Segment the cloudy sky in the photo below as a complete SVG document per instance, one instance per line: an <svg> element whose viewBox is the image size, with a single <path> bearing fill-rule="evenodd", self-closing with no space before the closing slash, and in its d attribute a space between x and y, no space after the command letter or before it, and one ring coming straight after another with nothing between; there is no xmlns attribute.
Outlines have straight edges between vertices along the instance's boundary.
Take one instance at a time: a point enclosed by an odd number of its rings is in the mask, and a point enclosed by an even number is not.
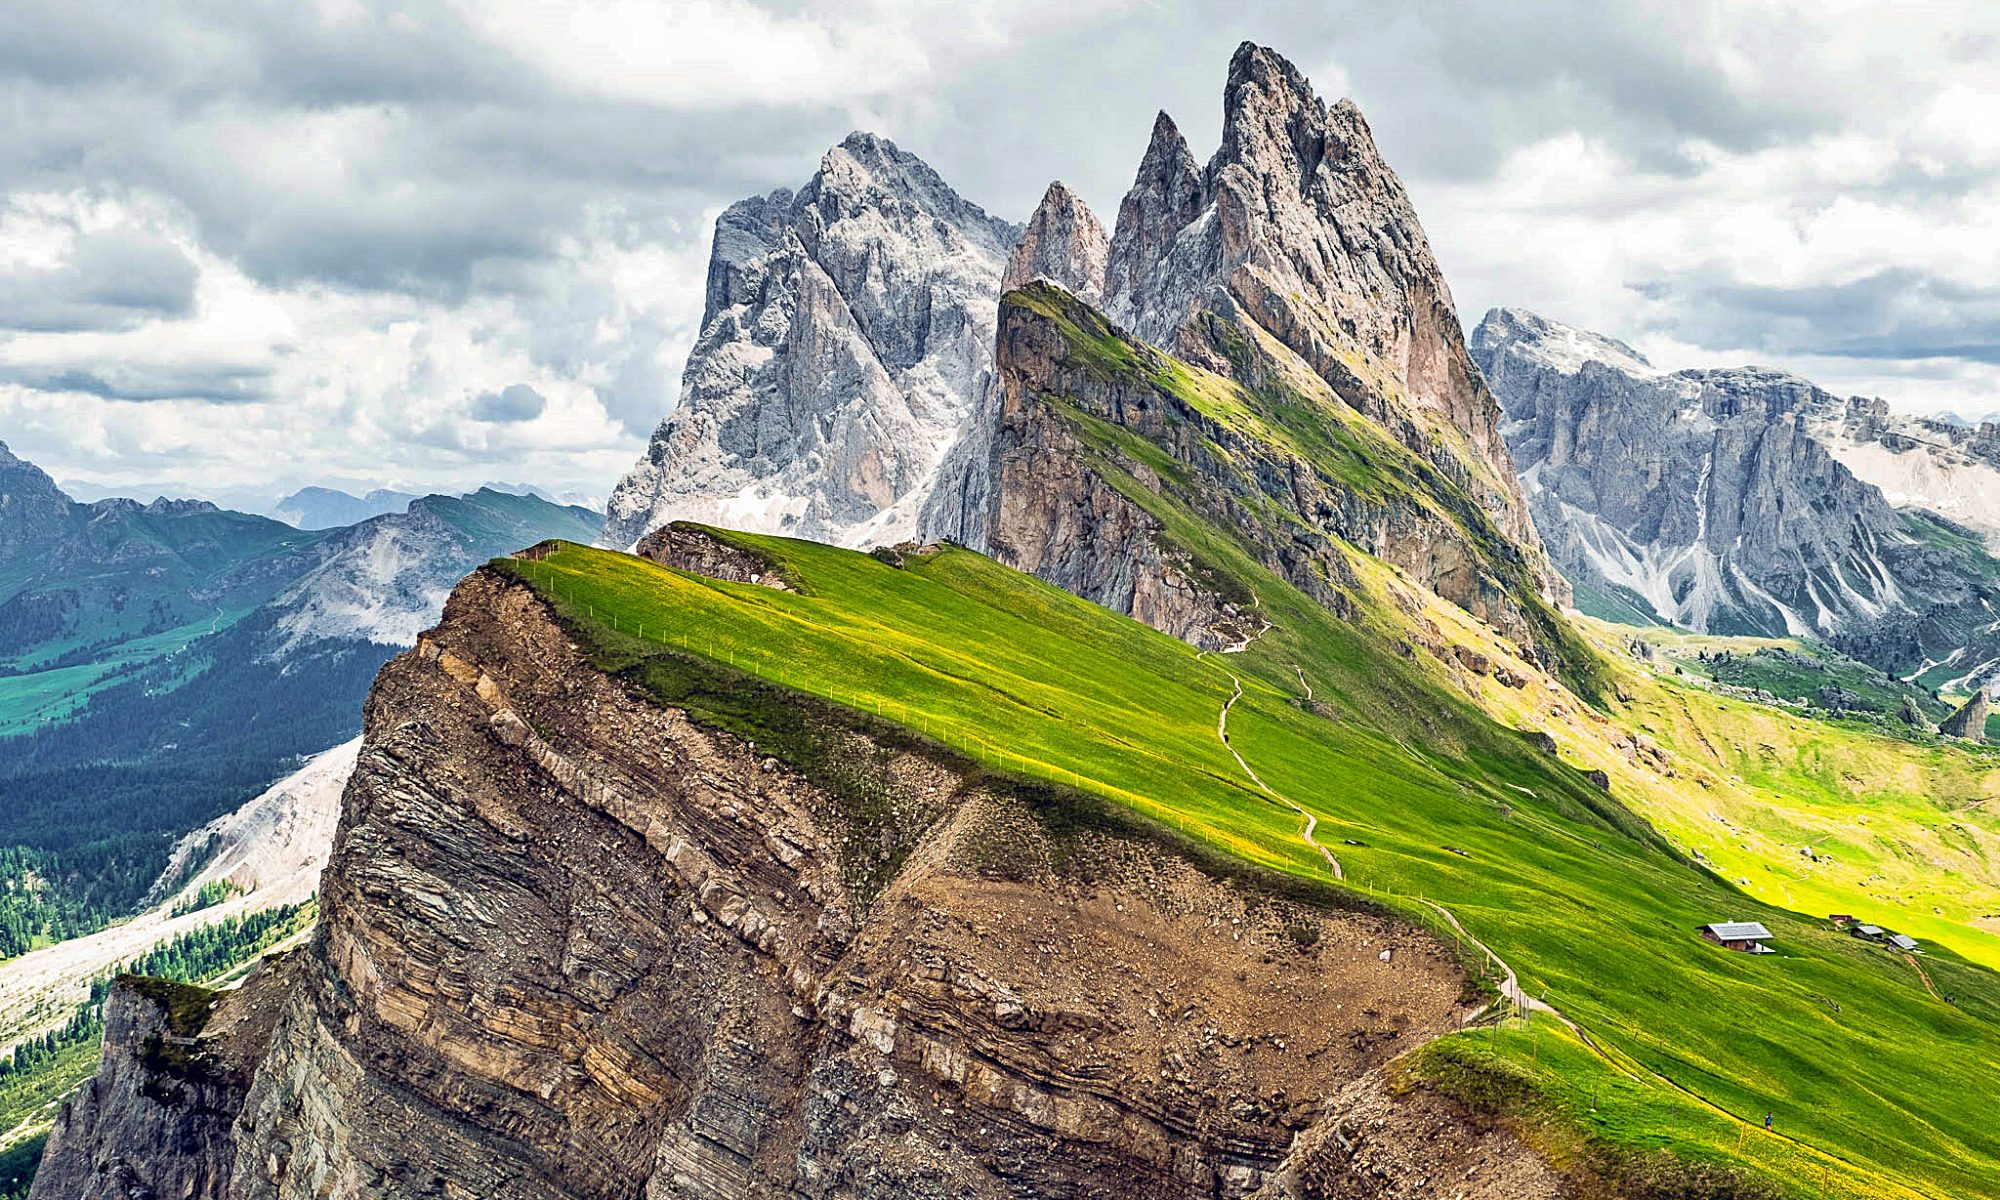
<svg viewBox="0 0 2000 1200"><path fill-rule="evenodd" d="M1326 94L1355 97L1412 193L1469 324L1489 305L1514 304L1628 339L1668 366L1763 361L1915 410L2000 411L2000 6L1981 3L1626 2L1017 0L985 5L904 0L169 0L9 0L0 6L0 438L85 494L168 491L247 503L305 484L432 489L516 479L603 496L677 397L679 368L696 331L710 222L735 197L805 182L824 149L855 127L889 135L990 211L1022 220L1049 179L1064 178L1105 216L1115 212L1157 110L1169 110L1202 154L1217 136L1223 71L1237 41L1262 40L1294 59Z"/></svg>

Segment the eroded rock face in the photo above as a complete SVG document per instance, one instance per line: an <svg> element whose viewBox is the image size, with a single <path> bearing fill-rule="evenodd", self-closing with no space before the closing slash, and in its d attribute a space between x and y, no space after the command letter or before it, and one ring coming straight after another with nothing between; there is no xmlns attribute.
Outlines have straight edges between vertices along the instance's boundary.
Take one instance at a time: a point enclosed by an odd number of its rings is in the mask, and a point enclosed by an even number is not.
<svg viewBox="0 0 2000 1200"><path fill-rule="evenodd" d="M641 539L635 549L637 555L663 565L720 580L751 583L786 591L793 590L764 558L727 543L702 528L676 523L660 527Z"/></svg>
<svg viewBox="0 0 2000 1200"><path fill-rule="evenodd" d="M1982 684L1964 704L1939 727L1939 732L1946 736L1980 742L1986 741L1986 727L1990 709L1989 693L1986 685Z"/></svg>
<svg viewBox="0 0 2000 1200"><path fill-rule="evenodd" d="M1881 490L1855 475L1828 444L1827 423L1853 407L1796 376L1757 368L1663 372L1627 345L1517 310L1495 309L1474 332L1474 354L1508 408L1508 431L1545 542L1562 568L1600 604L1623 604L1667 622L1709 633L1811 636L1832 641L1857 657L1904 675L1957 653L1968 668L1993 658L1994 595L1984 582L1971 535L1893 507Z"/></svg>
<svg viewBox="0 0 2000 1200"><path fill-rule="evenodd" d="M1435 484L1435 475L1387 440L1344 442L1338 416L1325 416L1326 447L1314 457L1278 433L1216 414L1257 402L1247 390L1282 395L1295 411L1330 413L1342 404L1321 380L1276 342L1237 340L1229 313L1206 313L1188 328L1230 347L1229 376L1205 376L1130 338L1074 298L1043 282L1003 299L999 337L1001 417L994 440L990 551L996 559L1208 649L1235 645L1262 627L1261 604L1226 565L1208 561L1166 527L1145 490L1228 535L1263 564L1336 613L1350 605L1349 546L1386 560L1530 647L1546 648L1560 637L1552 609L1533 600L1536 583L1530 555L1499 533L1483 508ZM1205 409L1189 390L1215 392ZM1350 472L1334 459L1349 454Z"/></svg>
<svg viewBox="0 0 2000 1200"><path fill-rule="evenodd" d="M131 1200L135 1197L222 1197L229 1194L239 1156L234 1127L256 1064L266 1049L280 1000L296 986L298 955L265 961L241 990L219 994L159 980L119 980L105 1001L104 1058L97 1075L66 1101L49 1139L30 1194L31 1200Z"/></svg>
<svg viewBox="0 0 2000 1200"><path fill-rule="evenodd" d="M896 542L912 536L946 450L960 440L990 377L994 304L1004 263L1020 231L959 197L921 160L870 134L856 133L828 152L814 178L796 194L783 190L734 204L717 222L701 336L687 361L680 406L662 422L645 456L610 498L602 543L624 549L658 526L676 518L857 546Z"/></svg>
<svg viewBox="0 0 2000 1200"><path fill-rule="evenodd" d="M174 1195L243 1198L471 1196L494 1198L1244 1196L1285 1177L1296 1136L1347 1111L1336 1096L1401 1050L1458 1023L1464 978L1446 948L1427 935L1366 913L1319 909L1211 877L1159 845L1107 827L1050 833L1026 801L993 793L934 762L851 733L826 733L876 801L863 809L739 739L635 699L617 682L594 671L526 588L484 571L460 587L440 628L382 672L322 897L324 925L295 972L246 986L245 999L281 1010L247 1085L211 1108L233 1118L225 1154L200 1137L200 1160L221 1165ZM70 1178L120 1132L79 1101L52 1143L52 1179ZM190 1138L176 1131L153 1140L163 1167ZM1410 1172L1433 1169L1420 1143Z"/></svg>
<svg viewBox="0 0 2000 1200"><path fill-rule="evenodd" d="M1101 304L1109 243L1105 230L1084 202L1059 180L1050 185L1009 258L1001 287L1003 293L1026 285L1039 278L1050 280L1090 303Z"/></svg>
<svg viewBox="0 0 2000 1200"><path fill-rule="evenodd" d="M1162 113L1131 190L1122 203L1107 270L1108 315L1145 340L1187 358L1221 360L1197 315L1216 312L1270 336L1310 366L1347 402L1446 473L1482 505L1507 535L1533 551L1534 534L1498 424L1499 410L1467 353L1448 290L1402 183L1380 156L1361 112L1350 100L1328 107L1294 66L1267 48L1244 43L1232 59L1225 91L1222 143L1205 168L1197 168L1176 126ZM1559 590L1562 584L1538 562L1539 583Z"/></svg>

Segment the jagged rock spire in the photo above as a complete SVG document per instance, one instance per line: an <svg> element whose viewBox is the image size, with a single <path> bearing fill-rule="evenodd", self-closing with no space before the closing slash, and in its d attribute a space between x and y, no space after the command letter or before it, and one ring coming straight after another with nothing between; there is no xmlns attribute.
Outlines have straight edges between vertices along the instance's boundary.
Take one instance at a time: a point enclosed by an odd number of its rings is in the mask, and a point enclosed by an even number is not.
<svg viewBox="0 0 2000 1200"><path fill-rule="evenodd" d="M1012 253L1000 287L1003 292L1018 288L1038 278L1046 278L1093 304L1101 304L1109 243L1104 227L1080 197L1059 180L1051 183Z"/></svg>
<svg viewBox="0 0 2000 1200"><path fill-rule="evenodd" d="M1271 49L1246 42L1234 54L1225 86L1222 142L1205 168L1197 168L1172 121L1162 113L1114 232L1106 283L1106 310L1147 341L1202 359L1203 351L1182 339L1205 312L1252 326L1279 344L1328 382L1344 399L1447 473L1492 516L1501 530L1541 557L1499 426L1498 407L1470 359L1449 293L1405 190L1382 158L1360 110L1347 100L1328 107L1297 68ZM1561 578L1540 562L1535 571L1552 595L1564 594Z"/></svg>
<svg viewBox="0 0 2000 1200"><path fill-rule="evenodd" d="M990 379L995 306L1002 268L1021 231L959 196L922 160L874 134L854 133L829 150L808 185L738 202L717 221L702 329L683 375L683 401L660 425L646 454L611 495L603 542L623 548L669 520L686 519L862 546L911 538L947 451L961 441Z"/></svg>
<svg viewBox="0 0 2000 1200"><path fill-rule="evenodd" d="M1147 148L1130 189L1122 201L1107 261L1106 296L1131 296L1144 290L1148 277L1178 233L1199 214L1205 204L1201 171L1175 122L1164 110L1157 114Z"/></svg>

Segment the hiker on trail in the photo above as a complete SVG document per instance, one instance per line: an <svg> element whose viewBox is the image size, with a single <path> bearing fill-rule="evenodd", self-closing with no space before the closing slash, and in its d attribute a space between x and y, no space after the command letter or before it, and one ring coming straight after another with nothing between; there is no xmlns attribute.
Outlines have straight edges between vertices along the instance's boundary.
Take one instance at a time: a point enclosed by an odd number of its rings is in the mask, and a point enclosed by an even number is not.
<svg viewBox="0 0 2000 1200"><path fill-rule="evenodd" d="M1764 1128L1768 1131L1772 1128L1772 1114L1768 1110L1763 1119Z"/></svg>

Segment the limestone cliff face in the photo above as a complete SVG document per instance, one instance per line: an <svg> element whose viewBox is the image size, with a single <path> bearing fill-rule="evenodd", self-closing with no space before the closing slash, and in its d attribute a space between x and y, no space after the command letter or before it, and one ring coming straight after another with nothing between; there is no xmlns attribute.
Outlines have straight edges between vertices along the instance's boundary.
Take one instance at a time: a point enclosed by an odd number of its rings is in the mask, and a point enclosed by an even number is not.
<svg viewBox="0 0 2000 1200"><path fill-rule="evenodd" d="M1984 683L2000 650L2000 597L1987 580L1994 568L1973 535L1915 504L1900 512L1882 490L1849 470L1833 430L1858 408L1793 375L1760 368L1660 370L1625 344L1515 309L1488 312L1475 333L1475 353L1508 409L1507 434L1522 465L1536 519L1559 565L1602 606L1624 605L1648 617L1706 632L1820 637L1899 675L1925 673L1951 659L1955 665L1925 683ZM1864 430L1866 437L1895 436L1890 430Z"/></svg>
<svg viewBox="0 0 2000 1200"><path fill-rule="evenodd" d="M1221 359L1202 314L1224 314L1248 336L1267 335L1318 373L1342 399L1426 459L1487 510L1502 532L1529 550L1540 585L1560 591L1562 583L1542 562L1499 425L1499 409L1469 357L1447 287L1406 192L1377 149L1366 121L1351 100L1328 107L1296 68L1270 49L1245 42L1232 59L1224 92L1222 143L1206 166L1198 169L1176 125L1163 113L1120 213L1109 256L1105 290L1107 314L1143 339L1183 357Z"/></svg>
<svg viewBox="0 0 2000 1200"><path fill-rule="evenodd" d="M1052 281L1090 303L1101 305L1109 243L1105 230L1084 202L1059 180L1050 185L1010 257L1001 287L1003 292L1023 287L1041 277Z"/></svg>
<svg viewBox="0 0 2000 1200"><path fill-rule="evenodd" d="M152 1086L130 1071L136 1023L114 1028L104 1076L63 1114L37 1198L110 1195L97 1166L133 1137L164 1196L261 1200L439 1196L552 1200L646 1197L1171 1197L1411 1195L1447 1168L1472 1197L1558 1195L1558 1181L1514 1142L1458 1124L1354 1172L1355 1137L1297 1137L1341 1120L1391 1132L1435 1119L1437 1098L1367 1100L1351 1089L1399 1051L1460 1021L1463 976L1443 945L1379 916L1313 907L1213 875L1166 846L1119 824L1044 824L1034 796L1004 793L804 699L768 694L822 734L819 775L769 757L753 744L642 700L591 667L533 593L499 574L481 571L459 587L440 627L381 673L322 896L324 925L292 969L256 978L229 1002L276 1012L247 1072L197 1106L160 1110L105 1100Z"/></svg>
<svg viewBox="0 0 2000 1200"><path fill-rule="evenodd" d="M68 1100L48 1142L30 1194L32 1200L132 1200L136 1197L220 1197L229 1195L239 1155L233 1126L257 1063L268 1043L279 1000L296 984L297 954L261 964L243 989L223 994L159 980L120 979L105 1002L104 1058L97 1075Z"/></svg>
<svg viewBox="0 0 2000 1200"><path fill-rule="evenodd" d="M1550 565L1534 533L1498 423L1499 408L1470 358L1443 281L1407 196L1351 102L1327 107L1293 66L1266 48L1245 44L1232 61L1225 91L1223 143L1205 168L1197 165L1171 118L1160 116L1097 275L1095 254L1070 252L1096 225L1073 197L1052 187L1017 254L1009 285L1054 282L1115 320L1111 336L1145 364L1115 382L1054 336L1021 306L1002 301L987 479L971 541L1017 567L1207 647L1241 638L1256 598L1205 584L1198 564L1171 549L1146 504L1103 482L1062 413L1075 409L1161 445L1179 467L1168 481L1128 454L1119 467L1155 493L1167 491L1254 548L1252 554L1325 603L1341 603L1341 540L1386 560L1539 652L1568 653L1551 606L1569 599L1567 582ZM1319 427L1259 438L1184 403L1142 376L1185 372L1181 364L1209 371ZM1357 419L1382 439L1356 449L1369 462L1348 473L1318 458ZM1395 476L1388 487L1355 475Z"/></svg>
<svg viewBox="0 0 2000 1200"><path fill-rule="evenodd" d="M995 558L1208 649L1235 644L1262 625L1258 598L1233 581L1235 573L1172 530L1158 513L1176 504L1316 600L1339 612L1347 602L1350 545L1393 564L1453 602L1501 627L1522 645L1561 655L1559 617L1536 597L1533 558L1496 528L1488 511L1442 481L1434 468L1343 408L1326 384L1272 338L1248 339L1228 307L1190 323L1189 335L1227 348L1220 375L1191 368L1132 338L1078 300L1044 281L1003 297L998 338L1000 418L994 441L989 550Z"/></svg>
<svg viewBox="0 0 2000 1200"><path fill-rule="evenodd" d="M959 197L925 163L880 137L857 132L827 153L812 180L797 193L785 190L736 203L717 220L701 334L685 368L681 404L659 425L646 454L611 495L602 542L622 549L669 520L686 519L864 547L911 537L948 449L962 439L990 376L993 310L1003 266L1020 230Z"/></svg>
<svg viewBox="0 0 2000 1200"><path fill-rule="evenodd" d="M1048 315L1022 303L1016 293L1002 303L999 337L1000 411L994 441L989 549L996 559L1205 649L1220 649L1240 642L1259 627L1254 596L1225 597L1201 578L1198 562L1166 536L1164 526L1131 495L1106 478L1077 429L1058 406L1068 400L1114 423L1129 413L1149 415L1149 390L1098 378L1074 360L1071 344ZM1143 464L1131 464L1140 485L1158 491L1164 483ZM1068 297L1042 284L1035 297L1063 303ZM1072 310L1087 320L1090 313L1077 303Z"/></svg>

